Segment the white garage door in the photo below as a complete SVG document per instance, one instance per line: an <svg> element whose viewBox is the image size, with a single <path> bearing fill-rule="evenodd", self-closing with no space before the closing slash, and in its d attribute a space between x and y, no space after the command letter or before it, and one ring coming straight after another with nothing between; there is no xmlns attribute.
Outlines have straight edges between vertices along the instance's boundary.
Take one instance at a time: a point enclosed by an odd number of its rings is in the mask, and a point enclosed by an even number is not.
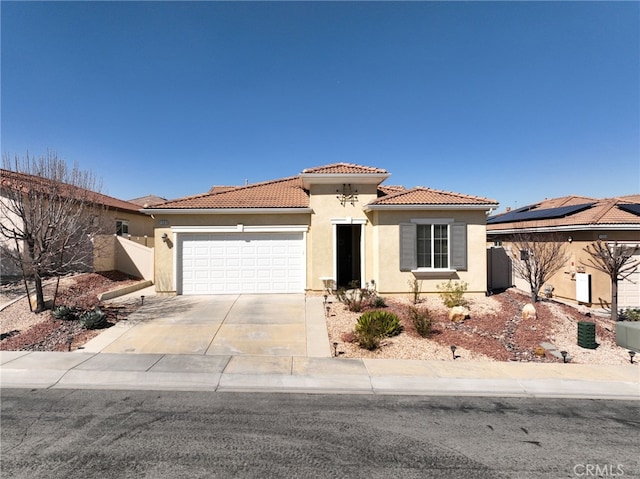
<svg viewBox="0 0 640 479"><path fill-rule="evenodd" d="M618 282L618 309L635 308L640 307L640 269L624 280ZM640 261L640 254L632 257L636 261Z"/></svg>
<svg viewBox="0 0 640 479"><path fill-rule="evenodd" d="M181 253L181 294L292 293L304 292L304 245L302 233L246 233L244 234L188 234L180 235Z"/></svg>

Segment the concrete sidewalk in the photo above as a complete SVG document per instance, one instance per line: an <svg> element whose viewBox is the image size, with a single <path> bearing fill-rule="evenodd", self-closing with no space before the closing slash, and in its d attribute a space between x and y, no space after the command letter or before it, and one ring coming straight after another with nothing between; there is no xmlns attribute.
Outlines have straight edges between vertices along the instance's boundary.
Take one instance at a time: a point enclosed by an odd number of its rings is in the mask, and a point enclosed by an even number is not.
<svg viewBox="0 0 640 479"><path fill-rule="evenodd" d="M0 355L0 387L5 388L124 389L210 391L239 391L362 394L398 394L402 395L578 398L640 400L640 368L637 364L617 366L551 363L523 363L358 359L282 356L259 356L85 353L2 351Z"/></svg>

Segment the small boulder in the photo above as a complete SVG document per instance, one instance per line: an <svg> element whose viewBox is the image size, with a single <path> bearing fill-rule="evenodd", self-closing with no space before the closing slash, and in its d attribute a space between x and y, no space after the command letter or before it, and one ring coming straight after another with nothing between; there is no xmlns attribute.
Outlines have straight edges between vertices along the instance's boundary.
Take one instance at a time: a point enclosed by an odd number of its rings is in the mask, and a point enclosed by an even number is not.
<svg viewBox="0 0 640 479"><path fill-rule="evenodd" d="M450 321L455 322L462 322L470 316L470 311L466 307L462 306L456 306L451 308L449 312L449 317Z"/></svg>
<svg viewBox="0 0 640 479"><path fill-rule="evenodd" d="M524 306L522 313L522 319L525 320L530 320L528 319L535 320L537 317L537 313L535 308L533 304L529 303Z"/></svg>

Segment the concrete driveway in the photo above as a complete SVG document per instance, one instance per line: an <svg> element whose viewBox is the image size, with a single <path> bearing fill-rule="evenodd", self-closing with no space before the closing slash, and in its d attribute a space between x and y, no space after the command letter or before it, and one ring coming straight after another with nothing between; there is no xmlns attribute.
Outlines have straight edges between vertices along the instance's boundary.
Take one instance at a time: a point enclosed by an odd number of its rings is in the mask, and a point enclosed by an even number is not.
<svg viewBox="0 0 640 479"><path fill-rule="evenodd" d="M84 350L88 352L119 353L160 353L164 354L282 356L331 357L322 301L320 297L307 297L303 294L184 296L165 297L147 293L143 290L134 294L138 298L145 293L144 304L126 320L121 321L86 344ZM111 301L116 303L127 299L122 298Z"/></svg>

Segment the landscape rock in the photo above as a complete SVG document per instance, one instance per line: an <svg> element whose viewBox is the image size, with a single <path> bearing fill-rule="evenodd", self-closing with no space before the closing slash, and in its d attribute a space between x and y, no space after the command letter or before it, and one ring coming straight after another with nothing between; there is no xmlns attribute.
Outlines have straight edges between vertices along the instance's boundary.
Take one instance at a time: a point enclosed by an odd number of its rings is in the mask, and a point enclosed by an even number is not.
<svg viewBox="0 0 640 479"><path fill-rule="evenodd" d="M522 315L522 319L525 320L535 320L537 317L537 313L535 308L533 304L529 303L523 307Z"/></svg>
<svg viewBox="0 0 640 479"><path fill-rule="evenodd" d="M466 319L470 317L470 313L469 309L463 306L456 306L451 308L449 312L449 317L450 321L455 322L462 322Z"/></svg>

